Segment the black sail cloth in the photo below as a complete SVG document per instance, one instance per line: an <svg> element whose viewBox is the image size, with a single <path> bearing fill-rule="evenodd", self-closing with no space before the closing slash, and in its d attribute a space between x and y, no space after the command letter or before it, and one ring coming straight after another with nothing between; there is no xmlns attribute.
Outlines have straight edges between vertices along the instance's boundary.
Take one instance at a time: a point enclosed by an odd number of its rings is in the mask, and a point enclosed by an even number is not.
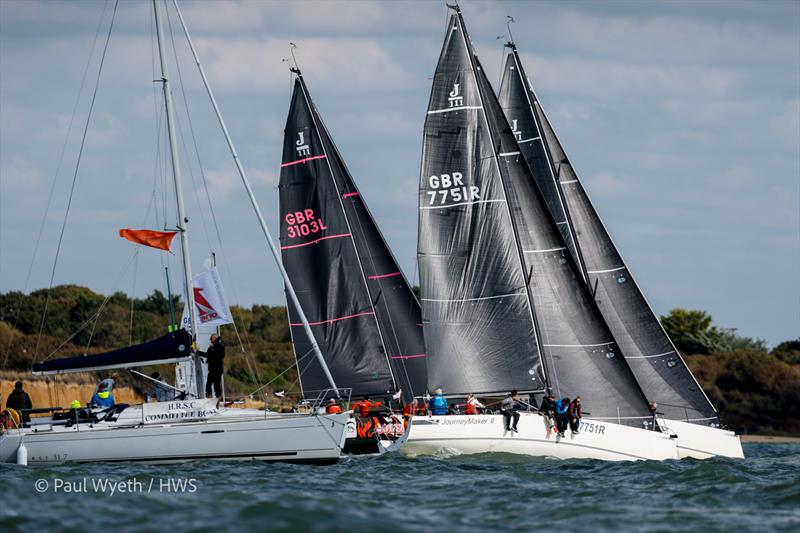
<svg viewBox="0 0 800 533"><path fill-rule="evenodd" d="M570 163L529 82L516 50L507 55L500 92L500 100L509 123L517 123L523 137L540 136L541 142L521 144L522 152L531 167L543 169L532 174L541 190L556 190L560 195L544 195L553 218L567 222L575 237L576 247L568 246L573 257L584 265L584 276L588 286L593 291L599 308L634 375L650 401L656 401L667 418L693 421L705 424L718 422L716 412L661 326L610 237Z"/></svg>
<svg viewBox="0 0 800 533"><path fill-rule="evenodd" d="M512 131L476 57L472 55L460 15L452 16L434 84L426 129L420 197L420 270L423 281L423 312L426 319L444 307L459 309L452 294L430 299L428 292L446 287L457 290L482 291L492 286L505 320L495 321L496 313L477 314L472 308L456 319L483 320L479 341L464 347L477 362L464 365L463 352L454 355L440 339L461 332L458 321L426 324L425 333L430 355L429 383L440 377L454 381L467 370L477 371L492 391L511 388L515 381L503 380L499 370L517 365L516 379L535 377L541 370L535 366L543 352L547 378L557 395L582 396L596 418L612 418L638 426L648 414L647 402L600 315L561 234L535 184ZM469 209L453 206L461 199L440 192L443 162L434 157L444 151L446 164L465 148L468 154L477 154L473 171L466 173L465 187L477 186L477 194L468 198ZM450 99L457 97L456 81L465 87L463 107L475 105L475 111L451 111ZM467 269L453 270L451 265L463 264L478 263L477 277ZM446 124L431 116L453 116ZM501 352L502 358L486 357L493 350ZM485 272L486 264L500 267L494 272ZM482 216L475 225L470 215L474 212ZM483 203L500 205L475 209ZM443 212L437 218L425 212ZM499 257L505 260L501 265L492 260ZM472 134L480 143L470 143ZM442 359L441 368L432 365ZM507 278L505 286L496 283Z"/></svg>
<svg viewBox="0 0 800 533"><path fill-rule="evenodd" d="M281 244L283 260L328 366L338 386L353 389L353 396L388 394L401 389L405 400L425 392L425 354L419 305L375 223L310 98L302 77L298 75L287 122L280 184ZM292 332L302 385L307 397L315 396L314 391L325 388L326 380L316 360L308 355L311 348L293 306L289 303Z"/></svg>

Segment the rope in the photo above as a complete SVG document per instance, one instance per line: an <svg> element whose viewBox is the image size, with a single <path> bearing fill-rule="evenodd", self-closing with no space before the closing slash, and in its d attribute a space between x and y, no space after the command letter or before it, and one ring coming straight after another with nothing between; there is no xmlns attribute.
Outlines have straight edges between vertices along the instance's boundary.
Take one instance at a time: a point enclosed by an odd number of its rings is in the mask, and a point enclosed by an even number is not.
<svg viewBox="0 0 800 533"><path fill-rule="evenodd" d="M65 213L61 228L60 234L52 269L43 312L36 343L34 350L34 359L37 355L45 323L54 279L61 248L74 193L76 183L89 126L93 111L100 82L102 71L106 56L113 28L119 0L116 0L114 6L108 31L99 66L94 89L82 136L78 157L76 163Z"/></svg>
<svg viewBox="0 0 800 533"><path fill-rule="evenodd" d="M91 62L93 56L108 3L106 2L97 25L96 31L88 59L85 67L65 138L63 143L58 162L49 191L48 198L35 243L34 249L23 288L21 292L16 314L13 323L12 328L16 328L23 309L25 300L24 296L27 291L44 229L51 205L66 150L73 126L79 104L83 91ZM2 369L6 367L8 359L13 343L9 343L5 353Z"/></svg>

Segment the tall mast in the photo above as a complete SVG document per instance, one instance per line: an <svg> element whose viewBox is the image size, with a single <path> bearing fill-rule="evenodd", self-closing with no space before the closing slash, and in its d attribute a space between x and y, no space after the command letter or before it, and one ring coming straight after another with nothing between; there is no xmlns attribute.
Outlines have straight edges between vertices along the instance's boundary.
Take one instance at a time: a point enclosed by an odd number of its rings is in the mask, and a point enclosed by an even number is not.
<svg viewBox="0 0 800 533"><path fill-rule="evenodd" d="M161 80L164 94L172 168L178 215L177 228L180 234L185 290L189 312L192 338L195 339L198 331L195 313L195 302L194 297L188 234L188 219L186 215L183 197L178 153L174 123L174 113L167 61L164 47L160 5L159 0L153 0L161 71L162 76ZM203 378L198 356L195 355L195 376L197 383L198 398L202 392L203 384Z"/></svg>
<svg viewBox="0 0 800 533"><path fill-rule="evenodd" d="M187 27L178 6L177 0L172 0L179 18L208 95L241 179L243 183L262 230L286 286L287 291L297 311L305 332L308 337L316 357L322 368L329 383L337 396L339 395L338 389L316 341L306 316L302 308L290 279L282 263L280 252L275 244L244 169L224 121L192 40Z"/></svg>

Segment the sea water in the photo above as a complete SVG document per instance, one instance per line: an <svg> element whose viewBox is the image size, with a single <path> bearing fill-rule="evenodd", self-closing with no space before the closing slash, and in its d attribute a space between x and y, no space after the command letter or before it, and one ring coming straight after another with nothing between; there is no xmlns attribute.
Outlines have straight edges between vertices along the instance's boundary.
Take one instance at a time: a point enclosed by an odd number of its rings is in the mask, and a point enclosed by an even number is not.
<svg viewBox="0 0 800 533"><path fill-rule="evenodd" d="M95 464L47 467L0 465L0 531L186 531L429 531L640 531L800 531L800 444L747 444L745 460L724 459L610 463L592 460L560 460L499 454L407 458L394 454L381 457L346 457L335 466L201 461L177 465Z"/></svg>

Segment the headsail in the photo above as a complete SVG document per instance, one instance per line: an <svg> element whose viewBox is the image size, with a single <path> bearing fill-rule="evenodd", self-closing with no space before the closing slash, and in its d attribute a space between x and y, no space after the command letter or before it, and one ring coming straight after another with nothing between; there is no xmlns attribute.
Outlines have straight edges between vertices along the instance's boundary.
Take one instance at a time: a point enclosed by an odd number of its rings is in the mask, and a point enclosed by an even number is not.
<svg viewBox="0 0 800 533"><path fill-rule="evenodd" d="M541 173L533 173L537 183L541 189L557 187L564 202L548 201L548 206L554 218L570 221L576 237L577 250L569 249L584 264L587 283L594 294L599 308L633 373L650 400L659 402L659 410L669 418L680 420L688 419L702 423L717 422L716 412L677 351L642 294L600 219L568 159L529 82L513 44L504 69L500 93L501 102L508 118L530 126L540 132L552 167ZM522 150L532 168L541 160L541 155Z"/></svg>
<svg viewBox="0 0 800 533"><path fill-rule="evenodd" d="M402 389L406 399L425 392L425 353L422 335L419 305L369 212L363 199L310 98L304 80L298 73L287 123L280 183L281 241L284 262L334 378L341 387L352 387L354 396L384 394ZM325 384L317 362L303 357L309 348L304 341L304 333L293 327L293 337L303 389L308 392ZM298 322L290 304L290 318L293 326Z"/></svg>
<svg viewBox="0 0 800 533"><path fill-rule="evenodd" d="M443 387L449 394L502 392L515 388L521 390L541 390L545 388L529 297L518 248L488 126L483 116L483 106L466 36L459 16L453 15L450 19L434 78L424 131L422 164L419 194L419 226L418 249L425 341L428 352L428 382L430 388Z"/></svg>

